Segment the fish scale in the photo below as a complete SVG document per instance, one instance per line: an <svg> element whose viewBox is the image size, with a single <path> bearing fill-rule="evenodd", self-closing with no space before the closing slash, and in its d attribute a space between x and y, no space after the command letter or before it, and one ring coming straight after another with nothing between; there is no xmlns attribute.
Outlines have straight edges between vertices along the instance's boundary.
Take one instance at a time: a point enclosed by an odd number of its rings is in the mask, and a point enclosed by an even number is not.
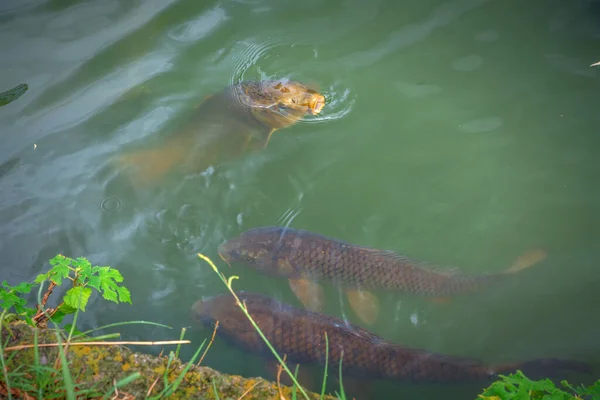
<svg viewBox="0 0 600 400"><path fill-rule="evenodd" d="M286 260L298 274L341 281L365 288L379 288L394 289L424 295L446 295L477 290L483 285L507 275L503 273L471 275L452 273L447 270L431 268L390 251L352 245L336 239L326 237L312 232L287 228L256 228L256 234L265 236L262 243L269 240L267 236L272 236L272 251L277 253L275 260ZM253 243L249 241L244 251L251 253ZM274 272L277 272L278 265L273 265ZM252 229L246 233L252 233Z"/></svg>

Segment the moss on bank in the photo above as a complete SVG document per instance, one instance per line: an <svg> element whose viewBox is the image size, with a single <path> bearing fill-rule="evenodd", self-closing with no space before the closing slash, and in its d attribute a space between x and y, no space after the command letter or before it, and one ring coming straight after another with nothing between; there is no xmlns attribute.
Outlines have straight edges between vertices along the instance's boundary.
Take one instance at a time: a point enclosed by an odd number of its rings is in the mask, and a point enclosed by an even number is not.
<svg viewBox="0 0 600 400"><path fill-rule="evenodd" d="M187 365L174 358L169 365L169 356L158 357L140 353L135 353L123 346L102 346L72 345L66 350L69 366L74 382L79 384L78 389L94 389L103 394L114 391L114 383L129 376L136 371L142 376L118 389L121 394L126 393L136 398L145 398L152 386L151 396L163 391L165 374L171 384ZM292 388L283 385L278 388L277 384L260 378L249 379L238 376L223 374L208 367L193 365L189 370L170 399L239 399L242 395L244 399L280 399L280 389L285 399L292 399ZM14 323L2 328L1 336L6 348L34 343L34 328L24 323ZM33 348L9 351L4 354L7 370L12 372L34 364L35 354ZM57 346L52 347L38 347L40 364L51 367L59 356ZM56 343L55 331L50 329L38 330L38 344ZM319 399L319 395L309 392L310 399ZM325 399L335 399L327 395ZM214 393L216 387L218 398Z"/></svg>

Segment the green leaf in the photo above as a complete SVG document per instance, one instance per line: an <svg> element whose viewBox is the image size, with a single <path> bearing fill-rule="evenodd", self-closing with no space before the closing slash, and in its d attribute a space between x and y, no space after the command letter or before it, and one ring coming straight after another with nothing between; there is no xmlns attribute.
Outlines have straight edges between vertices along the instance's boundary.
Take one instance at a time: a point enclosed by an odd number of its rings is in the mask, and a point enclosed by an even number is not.
<svg viewBox="0 0 600 400"><path fill-rule="evenodd" d="M63 303L58 309L51 319L56 323L60 323L63 319L67 315L75 313L78 310L74 307L72 307Z"/></svg>
<svg viewBox="0 0 600 400"><path fill-rule="evenodd" d="M130 304L132 304L129 290L125 287L119 287L116 289L119 296L119 300L122 302L126 302Z"/></svg>
<svg viewBox="0 0 600 400"><path fill-rule="evenodd" d="M62 328L66 331L70 331L72 327L72 324L67 324ZM76 328L74 328L73 333L75 335L79 335L83 332L80 331Z"/></svg>
<svg viewBox="0 0 600 400"><path fill-rule="evenodd" d="M93 288L99 291L101 291L101 286L102 282L100 277L96 275L91 275L88 280L88 286Z"/></svg>
<svg viewBox="0 0 600 400"><path fill-rule="evenodd" d="M73 264L75 268L79 270L78 272L81 277L82 278L86 280L91 276L92 272L92 267L91 263L85 258L83 257L79 257L75 259Z"/></svg>
<svg viewBox="0 0 600 400"><path fill-rule="evenodd" d="M80 286L75 286L66 292L63 299L64 303L72 307L78 308L84 311L90 296L92 292L91 288Z"/></svg>
<svg viewBox="0 0 600 400"><path fill-rule="evenodd" d="M108 300L117 303L121 300L122 301L131 303L129 291L123 287L119 287L116 282L122 282L123 278L119 271L106 266L96 268L100 281L100 285L103 297ZM117 296L117 290L119 290L119 294Z"/></svg>
<svg viewBox="0 0 600 400"><path fill-rule="evenodd" d="M7 311L14 307L16 313L20 314L25 312L29 308L26 308L27 301L19 296L13 291L8 291L4 290L0 290L0 307Z"/></svg>
<svg viewBox="0 0 600 400"><path fill-rule="evenodd" d="M26 282L22 282L16 286L14 286L12 290L19 293L29 293L34 285L30 283Z"/></svg>
<svg viewBox="0 0 600 400"><path fill-rule="evenodd" d="M36 314L37 310L38 309L32 308L25 308L23 313L25 317L31 317Z"/></svg>
<svg viewBox="0 0 600 400"><path fill-rule="evenodd" d="M49 261L52 266L53 266L48 273L48 278L53 282L58 285L62 285L62 280L69 276L70 269L71 259L59 254Z"/></svg>

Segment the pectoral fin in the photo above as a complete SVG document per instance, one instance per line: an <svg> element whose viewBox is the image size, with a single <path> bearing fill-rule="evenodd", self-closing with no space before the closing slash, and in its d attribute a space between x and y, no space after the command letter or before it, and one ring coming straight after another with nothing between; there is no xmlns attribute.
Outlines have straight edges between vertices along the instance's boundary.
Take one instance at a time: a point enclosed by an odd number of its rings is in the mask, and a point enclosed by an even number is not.
<svg viewBox="0 0 600 400"><path fill-rule="evenodd" d="M271 129L266 135L266 139L264 141L263 149L267 147L268 142L269 142L272 135L275 131L275 129Z"/></svg>
<svg viewBox="0 0 600 400"><path fill-rule="evenodd" d="M542 261L547 257L547 253L542 249L531 249L518 257L515 261L512 266L505 271L505 273L515 273L521 271L534 265Z"/></svg>
<svg viewBox="0 0 600 400"><path fill-rule="evenodd" d="M210 94L203 97L203 99L197 104L196 104L194 108L197 109L198 109L202 106L203 106L206 101L214 96L214 94Z"/></svg>
<svg viewBox="0 0 600 400"><path fill-rule="evenodd" d="M323 288L316 282L306 279L290 279L289 284L291 289L297 297L307 309L316 312L320 312L322 308L324 300Z"/></svg>
<svg viewBox="0 0 600 400"><path fill-rule="evenodd" d="M346 294L349 302L353 310L362 321L370 325L376 321L379 313L379 300L371 292L363 290L353 289L347 289Z"/></svg>

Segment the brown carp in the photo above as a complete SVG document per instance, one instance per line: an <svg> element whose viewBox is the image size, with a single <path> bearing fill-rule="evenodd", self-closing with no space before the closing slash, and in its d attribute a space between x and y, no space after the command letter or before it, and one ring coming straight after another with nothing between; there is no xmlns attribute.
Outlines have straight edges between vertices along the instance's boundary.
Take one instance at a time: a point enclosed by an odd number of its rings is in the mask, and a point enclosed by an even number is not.
<svg viewBox="0 0 600 400"><path fill-rule="evenodd" d="M325 332L328 340L329 352L328 365L335 370L342 358L342 374L364 378L383 379L416 383L431 382L473 382L493 379L498 374L506 374L520 369L527 375L553 376L560 375L563 371L590 372L590 367L583 362L550 358L542 358L529 361L497 365L488 365L478 359L433 353L425 350L409 348L392 343L360 327L334 317L298 308L262 295L241 291L235 293L246 306L250 314L268 340L281 357L286 356L291 363L325 365L326 349ZM239 307L230 293L198 300L192 307L192 315L195 320L207 326L219 321L217 334L245 350L259 353L267 357L271 354L267 346Z"/></svg>
<svg viewBox="0 0 600 400"><path fill-rule="evenodd" d="M176 166L187 172L199 172L216 163L232 159L249 150L259 150L266 147L274 131L293 125L307 115L315 115L321 112L325 104L325 97L300 82L285 80L267 80L263 81L245 81L228 87L218 93L208 96L196 107L191 116L181 128L176 129L174 134L170 135L162 145L125 154L118 158L119 165L124 166L136 173L136 183L145 184L158 180Z"/></svg>
<svg viewBox="0 0 600 400"><path fill-rule="evenodd" d="M323 294L321 286L316 281L327 280L342 285L345 289L350 305L363 321L370 324L377 318L379 308L378 300L368 289L393 290L438 298L461 293L472 292L499 281L544 259L546 254L541 250L532 250L520 257L509 269L499 273L468 275L449 268L432 267L391 251L356 245L308 231L281 227L260 227L247 230L238 236L222 243L218 249L220 257L228 263L237 261L267 274L288 278L292 290L305 306L314 311L321 311Z"/></svg>

